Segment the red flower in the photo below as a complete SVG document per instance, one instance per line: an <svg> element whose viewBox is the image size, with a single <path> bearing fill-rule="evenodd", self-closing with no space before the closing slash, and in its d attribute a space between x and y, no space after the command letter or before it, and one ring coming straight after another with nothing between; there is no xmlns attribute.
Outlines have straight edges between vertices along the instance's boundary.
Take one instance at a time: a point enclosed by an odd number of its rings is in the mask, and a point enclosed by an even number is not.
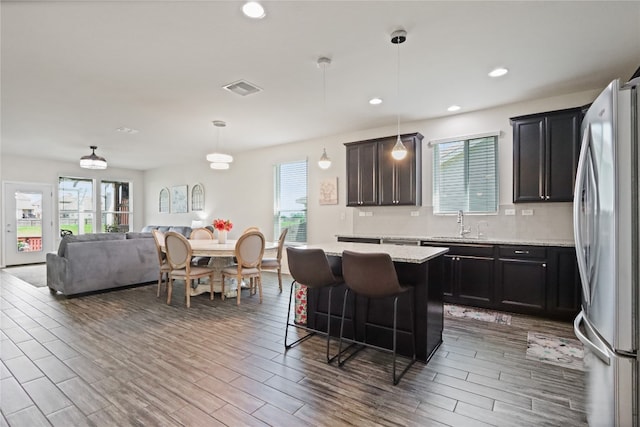
<svg viewBox="0 0 640 427"><path fill-rule="evenodd" d="M218 230L221 231L229 231L232 229L233 225L230 221L231 220L215 219L213 222L213 227Z"/></svg>

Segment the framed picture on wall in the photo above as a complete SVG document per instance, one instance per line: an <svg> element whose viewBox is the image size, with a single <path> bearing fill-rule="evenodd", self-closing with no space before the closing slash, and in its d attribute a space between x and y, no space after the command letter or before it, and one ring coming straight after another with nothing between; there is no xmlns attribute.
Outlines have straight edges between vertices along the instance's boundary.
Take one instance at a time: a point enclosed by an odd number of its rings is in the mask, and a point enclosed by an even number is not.
<svg viewBox="0 0 640 427"><path fill-rule="evenodd" d="M202 184L196 184L192 186L191 195L191 211L200 211L204 210L204 189Z"/></svg>
<svg viewBox="0 0 640 427"><path fill-rule="evenodd" d="M319 205L334 205L338 204L338 185L337 187L338 180L338 176L337 177L325 179L320 182L320 194Z"/></svg>
<svg viewBox="0 0 640 427"><path fill-rule="evenodd" d="M188 210L188 185L180 185L172 187L171 198L171 213L186 213Z"/></svg>
<svg viewBox="0 0 640 427"><path fill-rule="evenodd" d="M165 187L160 190L159 197L159 213L169 213L170 204L170 196L168 188Z"/></svg>

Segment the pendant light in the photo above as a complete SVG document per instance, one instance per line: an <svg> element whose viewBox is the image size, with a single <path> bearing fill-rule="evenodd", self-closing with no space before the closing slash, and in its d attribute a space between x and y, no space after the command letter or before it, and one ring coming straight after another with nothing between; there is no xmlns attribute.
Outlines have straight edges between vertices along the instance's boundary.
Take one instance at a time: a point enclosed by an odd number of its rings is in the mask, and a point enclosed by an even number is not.
<svg viewBox="0 0 640 427"><path fill-rule="evenodd" d="M81 157L80 162L80 167L88 169L102 170L107 168L107 164L106 159L95 154L95 150L97 149L97 146L89 146L92 150L92 154Z"/></svg>
<svg viewBox="0 0 640 427"><path fill-rule="evenodd" d="M326 67L331 64L331 59L326 57L320 57L317 61L317 66L323 70L323 107L326 112ZM323 153L321 157L318 162L319 167L324 170L328 169L331 165L331 161L326 152L326 148L323 148Z"/></svg>
<svg viewBox="0 0 640 427"><path fill-rule="evenodd" d="M398 45L397 54L397 140L392 150L391 156L397 160L401 160L405 158L407 154L407 150L402 142L400 134L400 62L400 44L406 41L406 31L402 30L396 30L391 35L391 43Z"/></svg>
<svg viewBox="0 0 640 427"><path fill-rule="evenodd" d="M207 155L206 157L207 161L212 162L211 169L229 169L229 163L233 162L233 156L219 152L220 138L220 129L226 127L226 122L220 120L216 120L212 122L217 129L217 136L216 151ZM228 167L215 167L212 165L217 163L226 164Z"/></svg>
<svg viewBox="0 0 640 427"><path fill-rule="evenodd" d="M326 151L326 147L324 150L323 148L323 153L319 161L318 162L318 166L322 169L326 170L327 169L331 166L331 161L327 155Z"/></svg>

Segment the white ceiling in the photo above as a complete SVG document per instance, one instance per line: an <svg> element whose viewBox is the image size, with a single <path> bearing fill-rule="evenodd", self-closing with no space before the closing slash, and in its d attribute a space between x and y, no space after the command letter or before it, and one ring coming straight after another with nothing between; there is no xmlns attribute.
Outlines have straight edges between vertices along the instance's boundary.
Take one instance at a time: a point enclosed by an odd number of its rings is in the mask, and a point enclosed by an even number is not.
<svg viewBox="0 0 640 427"><path fill-rule="evenodd" d="M565 2L295 1L264 1L267 18L252 21L241 14L242 1L1 1L1 75L2 153L43 157L68 161L89 153L88 145L99 145L98 154L107 158L110 166L143 170L177 162L200 161L215 148L217 131L210 122L219 119L228 122L221 134L222 149L230 153L394 124L398 110L403 122L451 115L445 109L453 103L464 107L458 114L509 103L604 87L613 77L628 78L640 64L640 1ZM244 98L226 91L221 86L244 78L265 90ZM407 42L400 47L400 97L396 96L397 47L390 43L390 34L400 27L408 32ZM323 94L323 73L315 63L321 55L333 59L326 71L326 103ZM506 66L511 72L501 79L490 79L486 73L497 66ZM376 108L367 103L373 95L386 101ZM122 126L139 130L135 135L115 131Z"/></svg>

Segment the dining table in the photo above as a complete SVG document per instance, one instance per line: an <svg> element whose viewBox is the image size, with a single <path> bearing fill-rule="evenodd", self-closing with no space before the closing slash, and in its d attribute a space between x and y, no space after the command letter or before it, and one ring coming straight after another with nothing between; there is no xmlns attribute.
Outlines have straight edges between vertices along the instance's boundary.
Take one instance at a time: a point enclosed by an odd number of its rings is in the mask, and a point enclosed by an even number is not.
<svg viewBox="0 0 640 427"><path fill-rule="evenodd" d="M194 240L188 240L192 251L192 256L196 256L211 257L208 266L214 269L214 293L218 293L222 292L221 272L223 268L233 264L233 258L235 255L235 248L237 240L228 240L224 243L219 243L217 239L210 240L206 239L198 239ZM210 292L210 287L208 283L196 283L191 289L191 296L199 295L206 292ZM225 283L225 297L231 298L236 296L237 288L237 284L233 279L230 283ZM265 241L265 254L272 253L278 249L278 242ZM162 252L166 251L165 247L161 246Z"/></svg>

